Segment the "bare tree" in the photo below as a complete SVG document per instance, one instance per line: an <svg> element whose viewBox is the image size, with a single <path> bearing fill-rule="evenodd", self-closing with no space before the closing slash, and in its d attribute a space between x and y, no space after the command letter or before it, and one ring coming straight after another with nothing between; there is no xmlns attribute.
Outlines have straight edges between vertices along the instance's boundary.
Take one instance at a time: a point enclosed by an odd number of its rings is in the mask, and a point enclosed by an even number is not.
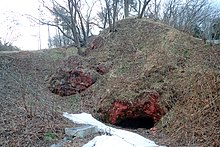
<svg viewBox="0 0 220 147"><path fill-rule="evenodd" d="M129 12L133 11L137 11L137 4L136 0L105 0L105 7L102 7L102 11L98 13L100 20L102 20L104 28L106 27L106 23L108 22L108 26L111 32L116 30L116 25L115 25L118 20L125 18L129 16Z"/></svg>
<svg viewBox="0 0 220 147"><path fill-rule="evenodd" d="M46 11L51 13L53 17L53 19L49 19L42 16L40 19L32 17L31 18L35 20L35 22L45 25L56 27L58 29L57 34L54 39L57 43L60 42L59 44L62 45L75 45L78 49L78 54L82 54L81 46L85 45L86 43L87 38L90 33L91 29L90 30L91 15L93 7L95 3L95 0L92 4L92 6L89 5L86 0L67 0L60 2L56 0L52 0L48 3L45 2L47 1L41 0L42 6L41 11L45 13ZM86 14L82 11L88 10ZM87 7L87 8L83 7L86 3Z"/></svg>
<svg viewBox="0 0 220 147"><path fill-rule="evenodd" d="M114 32L116 30L115 26L116 28L115 24L118 16L118 6L119 0L111 0L113 1L109 0L105 0L106 10L108 23L110 32Z"/></svg>
<svg viewBox="0 0 220 147"><path fill-rule="evenodd" d="M138 13L138 17L141 18L143 17L145 10L150 2L152 0L143 0L145 1L139 0L104 0L106 6L102 7L102 11L98 13L99 19L100 20L101 20L103 27L98 26L101 28L106 28L107 23L110 31L110 32L114 32L116 29L116 21L120 20L121 19L126 18L129 16L130 12L133 13ZM159 14L159 5L157 2L157 6L155 9L157 10L156 13ZM99 0L100 2L101 3L102 3L101 0ZM156 0L155 1L156 3Z"/></svg>
<svg viewBox="0 0 220 147"><path fill-rule="evenodd" d="M124 0L124 16L125 18L129 16L129 0Z"/></svg>
<svg viewBox="0 0 220 147"><path fill-rule="evenodd" d="M204 21L207 17L208 18L211 14L210 8L211 9L210 5L207 0L170 0L165 3L165 7L163 9L163 22L164 22L171 26L189 33L193 30L195 25L199 25L200 26Z"/></svg>
<svg viewBox="0 0 220 147"><path fill-rule="evenodd" d="M101 11L99 13L98 11L97 17L98 15L97 23L96 21L95 25L102 29L105 29L107 27L108 19L108 13L106 8L105 7L101 7Z"/></svg>
<svg viewBox="0 0 220 147"><path fill-rule="evenodd" d="M113 13L112 20L113 20L112 27L112 31L115 31L116 29L116 21L118 14L117 9L118 11L118 2L120 1L116 0L113 0Z"/></svg>
<svg viewBox="0 0 220 147"><path fill-rule="evenodd" d="M148 7L144 15L149 18L156 20L160 20L161 18L160 14L161 10L161 0L152 0L154 1L150 1L152 2L148 4Z"/></svg>
<svg viewBox="0 0 220 147"><path fill-rule="evenodd" d="M213 23L212 28L213 26L212 39L214 39L219 40L220 38L220 17L213 19Z"/></svg>
<svg viewBox="0 0 220 147"><path fill-rule="evenodd" d="M138 18L142 18L144 14L146 8L148 4L149 4L151 0L144 0L144 3L139 15Z"/></svg>
<svg viewBox="0 0 220 147"><path fill-rule="evenodd" d="M20 24L18 20L16 18L15 14L11 13L7 18L1 20L0 23L2 31L1 30L0 39L1 43L6 46L11 46L19 37L20 35L21 37L21 33L20 33L18 28ZM7 24L9 25L4 25Z"/></svg>
<svg viewBox="0 0 220 147"><path fill-rule="evenodd" d="M96 0L91 3L93 4L90 4L86 1L85 0L87 7L88 7L87 12L85 17L84 18L82 14L82 17L84 20L86 24L86 36L89 36L90 31L91 33L90 28L91 30L90 25L93 24L91 20L95 20L91 18L92 16L92 9L93 11L95 4L98 2Z"/></svg>
<svg viewBox="0 0 220 147"><path fill-rule="evenodd" d="M110 32L113 31L112 20L111 18L112 14L111 8L110 4L111 6L110 0L105 0L106 7L107 13L107 18L110 31Z"/></svg>

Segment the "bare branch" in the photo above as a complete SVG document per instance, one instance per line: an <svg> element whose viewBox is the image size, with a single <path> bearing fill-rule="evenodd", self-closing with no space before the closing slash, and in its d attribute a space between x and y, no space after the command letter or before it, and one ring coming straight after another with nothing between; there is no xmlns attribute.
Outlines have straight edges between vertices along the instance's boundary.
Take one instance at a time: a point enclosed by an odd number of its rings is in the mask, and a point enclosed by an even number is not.
<svg viewBox="0 0 220 147"><path fill-rule="evenodd" d="M139 16L138 17L138 18L142 18L144 14L144 12L147 6L150 2L152 0L147 0L149 1L145 0L144 3L143 7Z"/></svg>

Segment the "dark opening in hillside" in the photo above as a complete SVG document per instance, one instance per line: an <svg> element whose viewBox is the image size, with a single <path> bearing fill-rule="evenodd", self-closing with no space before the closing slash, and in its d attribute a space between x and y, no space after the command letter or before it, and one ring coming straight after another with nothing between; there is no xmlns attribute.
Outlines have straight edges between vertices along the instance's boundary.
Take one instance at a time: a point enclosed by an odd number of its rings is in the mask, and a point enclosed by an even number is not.
<svg viewBox="0 0 220 147"><path fill-rule="evenodd" d="M125 128L137 129L138 128L144 128L149 129L155 126L155 123L159 123L158 122L165 113L158 103L158 99L159 95L156 91L151 93L143 93L143 94L138 97L141 97L133 101L125 101L127 100L121 101L114 101L111 105L111 106L107 111L107 112L102 109L98 112L102 114L103 121L106 122Z"/></svg>
<svg viewBox="0 0 220 147"><path fill-rule="evenodd" d="M124 128L136 129L140 128L144 128L149 129L153 127L154 127L154 122L153 118L149 117L139 117L135 118L126 118L122 120L118 123L116 125L121 127Z"/></svg>

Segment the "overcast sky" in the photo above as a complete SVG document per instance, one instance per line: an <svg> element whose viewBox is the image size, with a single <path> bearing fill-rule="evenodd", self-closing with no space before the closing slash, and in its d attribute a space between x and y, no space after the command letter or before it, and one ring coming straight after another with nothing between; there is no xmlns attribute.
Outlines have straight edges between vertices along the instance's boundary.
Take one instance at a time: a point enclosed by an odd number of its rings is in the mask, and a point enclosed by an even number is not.
<svg viewBox="0 0 220 147"><path fill-rule="evenodd" d="M0 4L0 37L4 39L12 41L14 40L16 41L12 44L17 46L23 50L35 50L39 49L39 39L38 41L39 35L39 25L30 22L24 14L29 14L37 17L38 15L38 9L39 3L38 5L38 0L2 0ZM42 48L43 48L47 47L47 33L43 36L41 36L42 44ZM41 26L41 32L47 32L47 31L47 27L45 27ZM17 40L14 39L17 38Z"/></svg>
<svg viewBox="0 0 220 147"><path fill-rule="evenodd" d="M48 32L48 30L47 26L40 26L34 23L32 23L28 20L24 14L28 14L36 17L40 16L38 11L39 5L38 0L1 0L0 5L0 37L7 40L15 40L13 44L17 46L23 50L36 50L42 48L47 48ZM216 3L216 6L220 7L220 0L214 0L212 1ZM89 0L87 1L91 1L93 0ZM41 40L38 39L40 38Z"/></svg>

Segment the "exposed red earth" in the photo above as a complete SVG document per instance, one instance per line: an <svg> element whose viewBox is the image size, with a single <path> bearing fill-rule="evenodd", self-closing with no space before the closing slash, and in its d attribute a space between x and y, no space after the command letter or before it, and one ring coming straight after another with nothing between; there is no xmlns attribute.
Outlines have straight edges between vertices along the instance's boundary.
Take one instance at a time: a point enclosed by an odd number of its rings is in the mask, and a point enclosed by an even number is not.
<svg viewBox="0 0 220 147"><path fill-rule="evenodd" d="M96 80L96 77L95 77L88 72L88 73L85 72L81 70L75 70L67 71L61 70L57 72L55 76L51 77L50 81L50 85L48 87L50 91L61 96L68 96L74 94L79 93L83 91L93 84Z"/></svg>
<svg viewBox="0 0 220 147"><path fill-rule="evenodd" d="M125 101L117 101L113 102L111 107L108 111L108 116L106 121L112 124L130 128L141 128L139 127L146 128L152 128L160 119L165 113L158 103L159 94L156 92L152 92L147 95L147 98L141 98L132 102Z"/></svg>

